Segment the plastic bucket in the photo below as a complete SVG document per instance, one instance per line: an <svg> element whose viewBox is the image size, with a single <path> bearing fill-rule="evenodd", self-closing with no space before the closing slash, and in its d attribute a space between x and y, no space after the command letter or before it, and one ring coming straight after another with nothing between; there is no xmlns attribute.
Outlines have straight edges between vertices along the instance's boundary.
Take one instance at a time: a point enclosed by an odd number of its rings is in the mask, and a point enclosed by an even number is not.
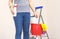
<svg viewBox="0 0 60 39"><path fill-rule="evenodd" d="M32 35L37 35L35 36L39 35L40 36L43 32L43 28L42 30L41 24L31 24L31 31Z"/></svg>

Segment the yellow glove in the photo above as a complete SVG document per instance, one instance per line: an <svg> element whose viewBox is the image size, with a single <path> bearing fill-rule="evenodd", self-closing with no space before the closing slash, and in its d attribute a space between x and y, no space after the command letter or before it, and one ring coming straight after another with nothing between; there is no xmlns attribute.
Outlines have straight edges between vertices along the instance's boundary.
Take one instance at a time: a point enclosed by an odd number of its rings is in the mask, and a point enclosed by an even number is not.
<svg viewBox="0 0 60 39"><path fill-rule="evenodd" d="M43 29L43 31L47 31L48 28L46 24L41 24Z"/></svg>

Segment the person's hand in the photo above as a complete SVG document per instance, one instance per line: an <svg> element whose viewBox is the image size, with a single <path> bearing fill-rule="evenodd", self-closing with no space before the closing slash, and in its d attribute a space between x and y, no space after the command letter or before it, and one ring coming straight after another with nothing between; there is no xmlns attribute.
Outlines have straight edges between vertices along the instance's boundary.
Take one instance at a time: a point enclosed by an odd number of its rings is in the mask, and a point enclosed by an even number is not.
<svg viewBox="0 0 60 39"><path fill-rule="evenodd" d="M14 6L12 6L11 5L10 10L13 16L14 14Z"/></svg>
<svg viewBox="0 0 60 39"><path fill-rule="evenodd" d="M13 7L11 7L10 10L13 16L15 14L14 11Z"/></svg>
<svg viewBox="0 0 60 39"><path fill-rule="evenodd" d="M17 7L18 5L19 4L16 4L12 5L10 9L13 16L15 14L14 11L14 7Z"/></svg>
<svg viewBox="0 0 60 39"><path fill-rule="evenodd" d="M34 15L37 19L39 16L37 11L35 11L34 14Z"/></svg>
<svg viewBox="0 0 60 39"><path fill-rule="evenodd" d="M16 4L13 5L12 3L9 3L9 7L12 14L13 16L15 14L14 10L14 6L15 7L19 6Z"/></svg>

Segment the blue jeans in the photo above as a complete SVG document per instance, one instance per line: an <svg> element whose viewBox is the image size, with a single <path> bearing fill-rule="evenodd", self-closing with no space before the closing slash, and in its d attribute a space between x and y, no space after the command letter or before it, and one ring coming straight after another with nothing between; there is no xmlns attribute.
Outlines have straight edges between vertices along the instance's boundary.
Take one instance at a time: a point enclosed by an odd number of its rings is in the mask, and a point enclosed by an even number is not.
<svg viewBox="0 0 60 39"><path fill-rule="evenodd" d="M16 17L13 17L14 19L16 30L16 32L15 39L21 39L21 38L22 28L23 30L23 39L29 39L29 32L30 20L30 12L18 12Z"/></svg>

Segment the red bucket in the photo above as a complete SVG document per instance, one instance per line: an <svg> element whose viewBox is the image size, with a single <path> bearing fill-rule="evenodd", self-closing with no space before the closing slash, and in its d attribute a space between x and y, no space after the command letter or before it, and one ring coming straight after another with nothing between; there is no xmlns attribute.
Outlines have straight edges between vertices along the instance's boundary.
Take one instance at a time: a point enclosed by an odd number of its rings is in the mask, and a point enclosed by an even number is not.
<svg viewBox="0 0 60 39"><path fill-rule="evenodd" d="M32 35L37 35L35 36L40 35L44 32L43 31L41 24L31 24L31 31Z"/></svg>

